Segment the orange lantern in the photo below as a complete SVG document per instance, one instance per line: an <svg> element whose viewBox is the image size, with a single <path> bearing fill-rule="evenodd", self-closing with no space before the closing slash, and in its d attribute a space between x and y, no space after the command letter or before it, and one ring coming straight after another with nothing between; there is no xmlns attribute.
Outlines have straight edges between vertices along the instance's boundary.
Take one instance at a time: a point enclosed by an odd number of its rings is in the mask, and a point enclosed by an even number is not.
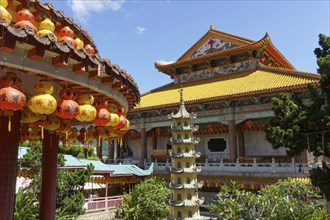
<svg viewBox="0 0 330 220"><path fill-rule="evenodd" d="M156 131L157 136L160 136L161 130L161 128L157 128Z"/></svg>
<svg viewBox="0 0 330 220"><path fill-rule="evenodd" d="M119 124L113 128L116 130L117 130L121 129L125 127L127 123L127 119L122 115L121 114Z"/></svg>
<svg viewBox="0 0 330 220"><path fill-rule="evenodd" d="M77 48L77 45L74 39L73 40L74 34L74 33L70 28L69 26L66 26L62 28L59 33L61 37L58 42L62 43L66 43L68 45L73 48Z"/></svg>
<svg viewBox="0 0 330 220"><path fill-rule="evenodd" d="M25 29L30 31L36 34L37 32L37 31L36 27L32 24L34 21L34 17L32 13L27 9L23 9L16 13L16 20L19 22L17 22L12 26L17 29L25 28Z"/></svg>
<svg viewBox="0 0 330 220"><path fill-rule="evenodd" d="M120 123L120 119L119 115L110 113L110 121L105 125L108 126L114 127L116 126Z"/></svg>
<svg viewBox="0 0 330 220"><path fill-rule="evenodd" d="M57 40L57 38L55 34L54 35L55 26L53 22L48 18L45 18L41 23L40 21L39 28L40 30L36 33L40 36L45 36L47 35L55 39L56 42Z"/></svg>
<svg viewBox="0 0 330 220"><path fill-rule="evenodd" d="M79 107L79 112L77 116L75 117L78 121L85 122L89 122L95 119L96 117L96 110L94 106L91 105L94 103L94 98L92 95L88 94L83 94L79 96L77 100L80 106Z"/></svg>
<svg viewBox="0 0 330 220"><path fill-rule="evenodd" d="M68 137L68 139L72 141L76 141L78 136L78 129L74 127L72 129L71 127L70 133Z"/></svg>
<svg viewBox="0 0 330 220"><path fill-rule="evenodd" d="M94 55L95 53L95 49L89 44L87 44L84 48L87 53L91 55Z"/></svg>
<svg viewBox="0 0 330 220"><path fill-rule="evenodd" d="M124 108L120 107L119 109L118 107L117 114L121 116L121 115L125 115L125 111Z"/></svg>
<svg viewBox="0 0 330 220"><path fill-rule="evenodd" d="M8 127L8 131L11 131L11 116L13 115L13 111L21 110L24 106L26 101L26 98L24 94L17 89L21 87L22 82L20 78L16 76L16 74L10 72L3 76L0 80L0 84L4 87L0 89L0 109L4 110L4 115L9 117Z"/></svg>
<svg viewBox="0 0 330 220"><path fill-rule="evenodd" d="M87 136L86 137L87 141L90 141L94 139L94 136L93 135L95 131L95 127L93 126L89 126L87 130Z"/></svg>
<svg viewBox="0 0 330 220"><path fill-rule="evenodd" d="M96 118L92 121L96 126L105 126L110 120L110 114L108 110L106 108L108 107L108 103L107 100L103 99L99 99L95 104L95 106L97 110Z"/></svg>
<svg viewBox="0 0 330 220"><path fill-rule="evenodd" d="M59 117L61 118L70 119L77 117L77 116L79 112L79 105L75 100L77 96L76 92L75 92L71 89L63 88L60 92L59 94L62 99L62 100L58 102L55 114Z"/></svg>
<svg viewBox="0 0 330 220"><path fill-rule="evenodd" d="M38 94L34 96L29 100L28 105L31 111L37 114L51 114L56 110L57 104L56 99L51 95L53 92L54 88L52 84L48 81L44 80L42 80L35 84L34 88L35 90Z"/></svg>
<svg viewBox="0 0 330 220"><path fill-rule="evenodd" d="M265 55L264 57L263 55L260 59L261 62L264 62L266 59Z"/></svg>

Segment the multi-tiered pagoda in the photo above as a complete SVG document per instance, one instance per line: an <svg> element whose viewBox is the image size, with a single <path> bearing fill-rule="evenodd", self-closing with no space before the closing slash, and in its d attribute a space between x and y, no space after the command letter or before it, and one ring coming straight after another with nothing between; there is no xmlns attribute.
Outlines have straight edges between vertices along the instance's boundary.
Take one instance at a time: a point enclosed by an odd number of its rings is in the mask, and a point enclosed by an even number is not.
<svg viewBox="0 0 330 220"><path fill-rule="evenodd" d="M193 121L196 117L196 114L189 114L184 106L183 95L183 91L181 88L180 93L180 106L177 113L169 115L169 119L172 119L172 124L170 129L172 133L172 137L170 141L172 148L171 156L172 166L170 167L171 179L169 186L171 190L171 196L168 203L171 206L170 211L171 219L201 219L199 212L199 205L201 201L198 197L198 188L202 187L202 183L197 182L197 172L200 172L200 168L196 167L196 158L201 155L194 150L195 144L199 143L199 138L194 138L193 133L198 130L198 126L194 125Z"/></svg>

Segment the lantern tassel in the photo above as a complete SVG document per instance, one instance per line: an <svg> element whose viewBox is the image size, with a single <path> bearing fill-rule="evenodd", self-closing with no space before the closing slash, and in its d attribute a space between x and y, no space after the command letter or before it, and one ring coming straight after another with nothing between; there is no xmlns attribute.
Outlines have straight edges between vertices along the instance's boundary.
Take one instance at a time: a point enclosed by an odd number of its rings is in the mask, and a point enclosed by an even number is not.
<svg viewBox="0 0 330 220"><path fill-rule="evenodd" d="M90 142L88 142L88 152L90 152Z"/></svg>
<svg viewBox="0 0 330 220"><path fill-rule="evenodd" d="M100 147L101 136L99 134L98 139L98 147Z"/></svg>
<svg viewBox="0 0 330 220"><path fill-rule="evenodd" d="M84 132L84 141L88 140L87 139L87 132Z"/></svg>
<svg viewBox="0 0 330 220"><path fill-rule="evenodd" d="M11 132L11 116L9 116L8 127L8 131Z"/></svg>
<svg viewBox="0 0 330 220"><path fill-rule="evenodd" d="M42 125L41 128L41 139L44 139L44 130Z"/></svg>

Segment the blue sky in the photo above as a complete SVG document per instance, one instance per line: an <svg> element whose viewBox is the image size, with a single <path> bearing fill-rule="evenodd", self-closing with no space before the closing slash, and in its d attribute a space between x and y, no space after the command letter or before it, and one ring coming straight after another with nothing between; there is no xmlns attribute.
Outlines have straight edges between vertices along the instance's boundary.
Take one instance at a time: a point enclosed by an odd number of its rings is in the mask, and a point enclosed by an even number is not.
<svg viewBox="0 0 330 220"><path fill-rule="evenodd" d="M154 66L154 61L173 61L177 59L208 31L211 23L218 30L255 40L260 40L267 31L273 43L294 66L298 70L310 72L316 72L317 66L313 51L318 45L318 34L323 33L330 36L330 1L215 1L160 1L145 1L123 0L119 1L101 0L51 0L56 9L63 10L66 16L74 18L75 22L80 24L88 32L95 42L102 58L109 58L112 64L117 64L134 78L138 85L141 93L171 82L169 76L159 72Z"/></svg>

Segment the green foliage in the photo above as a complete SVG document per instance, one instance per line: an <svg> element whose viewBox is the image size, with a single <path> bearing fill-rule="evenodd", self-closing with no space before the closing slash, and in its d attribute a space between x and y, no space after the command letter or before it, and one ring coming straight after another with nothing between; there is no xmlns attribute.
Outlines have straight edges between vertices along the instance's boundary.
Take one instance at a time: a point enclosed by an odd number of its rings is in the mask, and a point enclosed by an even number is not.
<svg viewBox="0 0 330 220"><path fill-rule="evenodd" d="M155 220L159 220L164 219L167 215L168 211L168 207L165 203L166 198L168 198L169 194L169 190L166 186L165 182L154 177L142 182L135 186L131 194L125 194L123 198L123 206L124 218L128 220L139 220L144 219Z"/></svg>
<svg viewBox="0 0 330 220"><path fill-rule="evenodd" d="M309 220L311 219L324 220L328 219L326 212L322 210L323 206L322 198L315 190L310 183L297 182L293 182L289 180L284 180L264 188L257 193L245 191L240 183L231 182L231 185L222 187L217 201L210 206L210 212L219 219L235 220L237 219L252 220L256 219L285 220Z"/></svg>
<svg viewBox="0 0 330 220"><path fill-rule="evenodd" d="M90 175L92 174L94 167L88 164L87 169L79 169L74 171L70 171L58 169L57 175L56 196L56 219L73 219L84 213L83 205L85 201L82 192L84 184L89 181ZM24 207L29 205L31 201L38 201L40 196L41 182L40 176L42 155L41 144L36 144L29 147L31 147L23 157L18 162L19 166L32 169L34 173L33 179L30 185L23 191L17 194L16 200L23 201L19 205L15 206L15 216L25 212ZM63 167L65 162L63 154L59 154L58 159L58 166ZM38 208L36 209L31 208L31 212L38 218L39 212ZM19 196L24 198L24 199L18 200ZM20 219L30 219L28 218L17 218ZM26 203L26 206L21 204Z"/></svg>
<svg viewBox="0 0 330 220"><path fill-rule="evenodd" d="M96 156L95 151L95 146L93 145L92 144L89 151L87 147L83 147L79 144L72 144L69 149L67 145L59 145L59 147L58 152L61 154L68 154L80 159L87 159L91 160L92 157L94 161L100 159Z"/></svg>
<svg viewBox="0 0 330 220"><path fill-rule="evenodd" d="M322 164L322 167L318 167L313 169L310 176L313 185L319 187L321 191L322 192L323 192L327 201L330 201L330 169L324 161Z"/></svg>
<svg viewBox="0 0 330 220"><path fill-rule="evenodd" d="M27 189L19 188L19 189L16 195L15 205L14 220L29 219L37 219L38 207L36 204L37 202L37 197L35 194L26 192Z"/></svg>

